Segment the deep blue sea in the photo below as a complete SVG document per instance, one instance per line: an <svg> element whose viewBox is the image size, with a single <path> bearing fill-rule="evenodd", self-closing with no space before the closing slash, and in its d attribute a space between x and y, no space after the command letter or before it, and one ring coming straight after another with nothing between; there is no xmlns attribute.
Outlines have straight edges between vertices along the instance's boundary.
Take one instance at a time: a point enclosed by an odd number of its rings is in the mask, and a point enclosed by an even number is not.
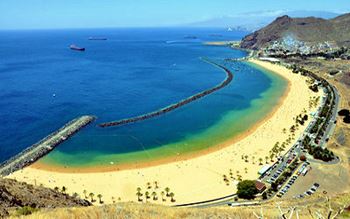
<svg viewBox="0 0 350 219"><path fill-rule="evenodd" d="M119 157L113 160L112 155L152 150L175 144L174 150L185 151L191 141L204 133L209 133L212 141L204 141L213 144L225 139L231 133L226 133L217 126L228 114L234 122L230 122L237 132L244 131L245 126L240 127L240 119L244 110L261 115L269 111L255 111L262 107L258 104L253 108L252 102L260 98L273 86L281 91L285 84L283 80L272 76L261 70L244 63L224 61L225 59L244 57L246 52L219 46L206 46L202 42L211 41L238 40L246 33L240 32L229 32L223 29L196 29L164 28L162 29L106 29L7 31L0 31L0 162L9 158L57 129L76 117L83 115L95 115L98 119L95 123L87 127L58 147L42 160L59 165L80 165L84 163L96 163L105 164L112 161L118 163ZM222 70L202 61L199 57L207 57L230 68L235 74L233 82L222 90L163 116L140 122L123 126L103 129L95 126L99 123L130 117L156 110L216 85L226 78ZM70 43L87 49L84 53L68 49ZM88 41L90 37L107 37L107 41ZM273 100L278 101L278 95L264 96ZM208 147L202 143L198 148ZM226 135L214 135L219 132Z"/></svg>

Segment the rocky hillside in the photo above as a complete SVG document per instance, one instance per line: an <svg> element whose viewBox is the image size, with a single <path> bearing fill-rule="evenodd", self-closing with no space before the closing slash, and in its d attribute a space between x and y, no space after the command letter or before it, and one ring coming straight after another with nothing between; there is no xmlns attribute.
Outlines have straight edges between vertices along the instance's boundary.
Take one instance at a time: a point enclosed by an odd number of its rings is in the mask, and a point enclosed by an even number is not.
<svg viewBox="0 0 350 219"><path fill-rule="evenodd" d="M26 208L30 209L49 208L64 207L83 206L87 206L92 205L87 201L83 200L76 197L73 197L54 190L38 186L34 186L24 183L20 182L10 179L4 179L0 178L0 218L8 216L11 211L15 211L19 209Z"/></svg>
<svg viewBox="0 0 350 219"><path fill-rule="evenodd" d="M332 19L325 19L312 17L302 18L292 18L288 16L283 16L278 18L267 26L246 36L242 40L241 47L248 49L260 49L268 46L275 41L281 41L285 38L292 38L298 41L314 43L322 43L327 42L334 43L338 46L346 46L350 45L350 12L349 14L345 14Z"/></svg>
<svg viewBox="0 0 350 219"><path fill-rule="evenodd" d="M113 219L117 218L140 219L155 219L164 218L171 219L186 218L190 219L215 218L248 219L264 215L260 218L270 218L274 219L281 218L298 218L302 219L322 218L335 218L349 218L350 213L346 208L350 199L349 195L345 194L330 198L330 201L323 195L316 196L300 200L293 199L289 200L279 200L267 202L262 205L235 207L226 207L224 206L220 208L216 207L202 208L176 208L149 204L127 203L120 203L111 205L95 206L84 208L74 208L44 209L24 218L33 219L49 219L53 218L68 219L72 218L79 219ZM281 206L282 214L277 206ZM295 212L298 211L298 217Z"/></svg>

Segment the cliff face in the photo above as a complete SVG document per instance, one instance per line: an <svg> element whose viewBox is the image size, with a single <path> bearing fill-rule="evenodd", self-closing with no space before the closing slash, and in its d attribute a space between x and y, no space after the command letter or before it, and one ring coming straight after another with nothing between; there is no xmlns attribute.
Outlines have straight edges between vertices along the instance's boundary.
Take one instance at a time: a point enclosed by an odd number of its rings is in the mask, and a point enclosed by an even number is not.
<svg viewBox="0 0 350 219"><path fill-rule="evenodd" d="M8 215L10 210L20 207L28 206L34 208L49 208L64 207L83 206L87 206L92 205L87 201L77 198L46 188L37 186L33 186L25 183L20 182L10 179L4 179L0 178L0 219Z"/></svg>
<svg viewBox="0 0 350 219"><path fill-rule="evenodd" d="M349 14L345 14L329 20L314 17L302 18L292 18L288 16L283 16L278 18L270 24L263 28L248 35L242 39L241 47L248 49L260 49L266 47L272 42L283 39L285 37L289 36L295 39L303 42L322 43L327 41L334 42L339 46L350 45L350 12Z"/></svg>

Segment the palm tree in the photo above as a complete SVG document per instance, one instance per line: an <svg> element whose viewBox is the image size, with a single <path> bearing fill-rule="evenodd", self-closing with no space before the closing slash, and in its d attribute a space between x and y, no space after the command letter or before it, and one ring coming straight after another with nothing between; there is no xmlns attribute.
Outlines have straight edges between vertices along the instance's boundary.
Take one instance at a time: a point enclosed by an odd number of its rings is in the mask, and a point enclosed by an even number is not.
<svg viewBox="0 0 350 219"><path fill-rule="evenodd" d="M271 162L274 162L273 157L274 159L274 153L271 153L270 156Z"/></svg>
<svg viewBox="0 0 350 219"><path fill-rule="evenodd" d="M158 200L157 194L154 190L151 195L152 196L154 201Z"/></svg>
<svg viewBox="0 0 350 219"><path fill-rule="evenodd" d="M64 186L63 185L61 190L63 194L66 194L67 188Z"/></svg>
<svg viewBox="0 0 350 219"><path fill-rule="evenodd" d="M78 198L79 196L79 194L75 192L71 195L75 198Z"/></svg>
<svg viewBox="0 0 350 219"><path fill-rule="evenodd" d="M245 162L248 162L248 155L245 155L244 158L245 158Z"/></svg>
<svg viewBox="0 0 350 219"><path fill-rule="evenodd" d="M54 187L54 191L59 192L59 187L55 186L57 187Z"/></svg>
<svg viewBox="0 0 350 219"><path fill-rule="evenodd" d="M96 201L92 198L94 198L94 193L90 192L92 193L89 193L89 197L91 198L91 202L92 202Z"/></svg>
<svg viewBox="0 0 350 219"><path fill-rule="evenodd" d="M138 198L138 201L141 202L143 200L141 199L142 193L138 191L136 194Z"/></svg>
<svg viewBox="0 0 350 219"><path fill-rule="evenodd" d="M259 158L259 165L263 165L262 164L263 159L261 158Z"/></svg>
<svg viewBox="0 0 350 219"><path fill-rule="evenodd" d="M284 142L281 144L281 148L284 150L286 146L286 142Z"/></svg>
<svg viewBox="0 0 350 219"><path fill-rule="evenodd" d="M246 174L248 170L246 166L244 169Z"/></svg>
<svg viewBox="0 0 350 219"><path fill-rule="evenodd" d="M141 192L141 188L139 187L138 186L136 190L138 191L136 192Z"/></svg>
<svg viewBox="0 0 350 219"><path fill-rule="evenodd" d="M167 200L164 198L165 192L163 190L161 193L163 203L165 201Z"/></svg>
<svg viewBox="0 0 350 219"><path fill-rule="evenodd" d="M151 189L151 183L149 182L147 182L147 189Z"/></svg>
<svg viewBox="0 0 350 219"><path fill-rule="evenodd" d="M290 132L293 134L295 131L295 126L293 124L290 128Z"/></svg>
<svg viewBox="0 0 350 219"><path fill-rule="evenodd" d="M166 194L166 196L169 197L170 193L169 195L170 188L168 187L165 188Z"/></svg>
<svg viewBox="0 0 350 219"><path fill-rule="evenodd" d="M97 196L99 200L99 203L102 204L103 203L102 199L102 195L100 194L97 195Z"/></svg>
<svg viewBox="0 0 350 219"><path fill-rule="evenodd" d="M112 199L113 204L115 204L115 197L113 196L111 197Z"/></svg>
<svg viewBox="0 0 350 219"><path fill-rule="evenodd" d="M171 202L175 202L174 196L176 195L172 192L168 195L171 197Z"/></svg>
<svg viewBox="0 0 350 219"><path fill-rule="evenodd" d="M148 191L145 192L146 200L150 198L149 193Z"/></svg>
<svg viewBox="0 0 350 219"><path fill-rule="evenodd" d="M265 156L266 164L268 164L269 157L267 156Z"/></svg>
<svg viewBox="0 0 350 219"><path fill-rule="evenodd" d="M154 181L155 189L158 189L159 188L158 181Z"/></svg>
<svg viewBox="0 0 350 219"><path fill-rule="evenodd" d="M282 128L284 129L282 131L285 135L287 130L286 129L286 128Z"/></svg>
<svg viewBox="0 0 350 219"><path fill-rule="evenodd" d="M252 164L255 164L255 156L252 156Z"/></svg>
<svg viewBox="0 0 350 219"><path fill-rule="evenodd" d="M83 193L85 197L86 200L87 198L87 190L83 190Z"/></svg>

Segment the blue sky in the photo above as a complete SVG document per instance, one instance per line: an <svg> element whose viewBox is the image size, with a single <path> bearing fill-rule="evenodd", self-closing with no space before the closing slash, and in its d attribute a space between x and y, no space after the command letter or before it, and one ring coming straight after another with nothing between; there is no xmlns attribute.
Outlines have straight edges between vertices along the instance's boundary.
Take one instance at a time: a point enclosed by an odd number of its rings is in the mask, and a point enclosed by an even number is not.
<svg viewBox="0 0 350 219"><path fill-rule="evenodd" d="M253 12L272 12L282 10L315 10L328 11L342 13L350 11L350 0L239 0L132 0L0 0L0 29L30 29L61 28L79 28L102 27L138 27L161 26L169 26L189 23L222 16L233 16Z"/></svg>

